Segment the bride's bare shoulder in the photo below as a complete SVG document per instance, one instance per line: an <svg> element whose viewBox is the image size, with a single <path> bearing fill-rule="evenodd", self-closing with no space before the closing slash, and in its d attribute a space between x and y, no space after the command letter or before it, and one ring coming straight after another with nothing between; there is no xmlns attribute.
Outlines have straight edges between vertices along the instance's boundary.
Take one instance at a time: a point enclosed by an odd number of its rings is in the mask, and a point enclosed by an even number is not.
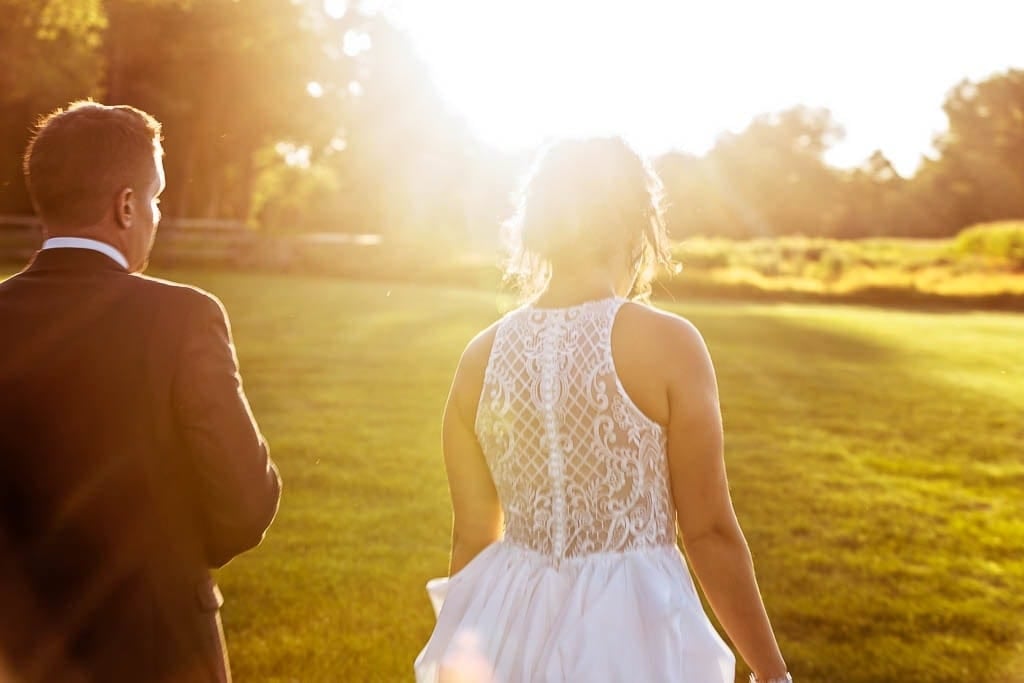
<svg viewBox="0 0 1024 683"><path fill-rule="evenodd" d="M467 344L460 358L453 383L453 394L464 394L470 397L470 404L474 401L473 396L478 396L483 384L485 372L499 327L504 319L499 319L475 335Z"/></svg>
<svg viewBox="0 0 1024 683"><path fill-rule="evenodd" d="M499 319L475 335L468 343L463 352L460 362L460 366L464 366L468 370L476 369L482 374L487 364L495 339L498 329L502 321Z"/></svg>
<svg viewBox="0 0 1024 683"><path fill-rule="evenodd" d="M678 315L644 304L629 302L621 307L612 330L612 352L616 370L624 389L638 407L652 420L664 426L669 424L672 413L670 397L692 393L699 378L707 375L710 359L700 333L690 321Z"/></svg>
<svg viewBox="0 0 1024 683"><path fill-rule="evenodd" d="M449 396L449 402L456 407L458 413L466 425L472 425L475 421L476 405L483 387L485 373L498 328L501 323L500 319L478 333L469 341L460 358L452 383Z"/></svg>
<svg viewBox="0 0 1024 683"><path fill-rule="evenodd" d="M676 351L681 347L689 347L694 345L703 346L703 340L701 334L695 325L686 318L655 306L636 302L628 302L622 306L619 321L624 329L636 337L648 337L649 341L657 342L655 346L670 347Z"/></svg>

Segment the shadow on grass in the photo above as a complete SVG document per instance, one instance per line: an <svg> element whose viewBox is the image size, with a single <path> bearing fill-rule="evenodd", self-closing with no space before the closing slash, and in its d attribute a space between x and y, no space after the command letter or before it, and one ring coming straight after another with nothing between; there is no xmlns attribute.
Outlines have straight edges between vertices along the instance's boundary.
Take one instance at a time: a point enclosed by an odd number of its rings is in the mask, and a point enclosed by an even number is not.
<svg viewBox="0 0 1024 683"><path fill-rule="evenodd" d="M1024 606L1024 600L1009 587L1024 580L1022 506L1019 501L1020 466L1012 446L1016 439L1012 409L988 394L931 381L926 362L910 352L872 341L867 333L847 333L788 314L784 318L767 309L697 306L688 315L701 328L717 361L726 423L729 466L738 510L756 558L763 589L790 664L803 680L863 683L878 681L954 682L964 680L1003 681L1010 672L998 663L1011 661L1024 636ZM1002 451L1001 459L980 462L974 455L995 445Z"/></svg>

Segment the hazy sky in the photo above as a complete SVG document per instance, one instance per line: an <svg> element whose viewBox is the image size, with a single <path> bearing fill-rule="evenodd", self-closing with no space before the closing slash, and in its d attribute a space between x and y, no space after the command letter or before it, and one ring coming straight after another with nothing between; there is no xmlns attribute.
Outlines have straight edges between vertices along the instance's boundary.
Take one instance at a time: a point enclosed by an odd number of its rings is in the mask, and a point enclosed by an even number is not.
<svg viewBox="0 0 1024 683"><path fill-rule="evenodd" d="M798 103L828 107L847 131L847 139L829 158L837 164L855 164L880 147L903 172L913 171L934 134L946 126L940 106L947 90L963 77L978 78L1013 67L1024 68L1024 3L1020 0L858 0L706 0L700 3L677 0L393 0L387 13L408 30L447 102L484 141L507 148L531 145L549 136L617 132L651 155L674 147L703 153L722 130L743 128L756 113L781 109Z"/></svg>

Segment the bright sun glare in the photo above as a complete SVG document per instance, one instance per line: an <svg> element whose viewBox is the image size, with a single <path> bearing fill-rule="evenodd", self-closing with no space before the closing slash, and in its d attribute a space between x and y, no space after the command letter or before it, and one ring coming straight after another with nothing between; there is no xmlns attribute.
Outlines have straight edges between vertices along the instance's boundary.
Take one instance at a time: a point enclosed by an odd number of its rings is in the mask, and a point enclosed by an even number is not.
<svg viewBox="0 0 1024 683"><path fill-rule="evenodd" d="M964 77L977 78L1024 63L1013 32L1022 11L998 0L976 0L965 13L961 3L903 3L880 0L823 3L818 0L707 0L700 2L633 0L628 3L593 0L398 0L389 12L410 34L444 97L482 140L505 149L530 146L550 136L620 133L649 155L675 148L702 154L722 131L742 129L755 115L800 104L828 107L847 131L846 141L829 156L834 163L852 166L880 147L902 172L911 172L946 122L940 106L947 90ZM984 25L976 30L966 24L972 20Z"/></svg>

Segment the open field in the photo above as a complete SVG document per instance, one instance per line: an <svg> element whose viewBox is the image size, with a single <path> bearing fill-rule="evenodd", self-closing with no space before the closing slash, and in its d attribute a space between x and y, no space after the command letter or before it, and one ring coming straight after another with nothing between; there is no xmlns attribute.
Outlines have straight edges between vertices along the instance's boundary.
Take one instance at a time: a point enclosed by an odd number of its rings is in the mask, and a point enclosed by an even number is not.
<svg viewBox="0 0 1024 683"><path fill-rule="evenodd" d="M700 326L715 357L722 391L732 492L757 564L761 585L790 667L801 683L1024 683L1024 420L1024 316L993 313L918 313L857 307L679 302L668 305ZM281 511L263 546L226 567L219 576L227 601L223 612L236 681L408 681L413 659L434 621L422 584L446 570L450 515L439 449L439 418L451 372L466 340L500 313L497 297L478 291L284 276L181 271L157 273L203 286L221 297L231 314L248 395L286 481Z"/></svg>

